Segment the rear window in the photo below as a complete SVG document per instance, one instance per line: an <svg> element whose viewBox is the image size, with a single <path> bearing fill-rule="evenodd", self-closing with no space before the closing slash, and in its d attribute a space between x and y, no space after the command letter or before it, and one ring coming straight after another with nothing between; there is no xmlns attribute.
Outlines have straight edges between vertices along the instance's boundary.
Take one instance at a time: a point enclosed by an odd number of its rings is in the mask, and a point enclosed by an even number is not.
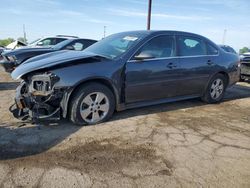
<svg viewBox="0 0 250 188"><path fill-rule="evenodd" d="M213 46L214 45L208 44L207 45L207 54L210 55L217 55L218 53L218 49Z"/></svg>
<svg viewBox="0 0 250 188"><path fill-rule="evenodd" d="M206 50L205 45L203 41L194 37L187 36L189 37L183 36L179 36L178 39L178 48L179 56L195 56L206 55Z"/></svg>

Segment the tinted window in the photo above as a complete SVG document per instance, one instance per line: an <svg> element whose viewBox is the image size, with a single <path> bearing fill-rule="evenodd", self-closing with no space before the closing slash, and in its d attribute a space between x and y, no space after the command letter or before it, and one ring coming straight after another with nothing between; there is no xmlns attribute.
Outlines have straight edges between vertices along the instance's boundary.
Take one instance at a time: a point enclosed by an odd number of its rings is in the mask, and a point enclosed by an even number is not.
<svg viewBox="0 0 250 188"><path fill-rule="evenodd" d="M152 39L143 46L136 54L136 56L140 55L141 54L147 54L155 58L160 58L173 57L175 54L174 45L175 47L174 37L172 36L159 36Z"/></svg>
<svg viewBox="0 0 250 188"><path fill-rule="evenodd" d="M217 55L218 53L218 52L217 48L216 48L210 44L207 44L207 54L210 55Z"/></svg>
<svg viewBox="0 0 250 188"><path fill-rule="evenodd" d="M54 48L58 48L60 49L62 45L63 49L72 50L81 51L88 47L94 43L95 43L95 41L83 40L77 40L75 41L74 41L68 44L67 43L68 42L64 41L56 45ZM65 45L66 44L66 47Z"/></svg>
<svg viewBox="0 0 250 188"><path fill-rule="evenodd" d="M52 39L50 38L46 38L48 39L40 40L42 41L38 42L38 46L39 45L43 46L52 45Z"/></svg>
<svg viewBox="0 0 250 188"><path fill-rule="evenodd" d="M47 38L43 40L42 40L39 42L38 43L39 46L46 46L58 44L56 42L56 38Z"/></svg>
<svg viewBox="0 0 250 188"><path fill-rule="evenodd" d="M57 38L55 41L56 45L57 44L68 39L64 38ZM54 43L54 45L55 45L55 44Z"/></svg>
<svg viewBox="0 0 250 188"><path fill-rule="evenodd" d="M84 40L85 48L86 48L92 45L98 41L90 40Z"/></svg>
<svg viewBox="0 0 250 188"><path fill-rule="evenodd" d="M206 55L206 51L204 42L201 40L193 37L189 37L182 36L178 37L178 51L180 56L193 56L202 55Z"/></svg>

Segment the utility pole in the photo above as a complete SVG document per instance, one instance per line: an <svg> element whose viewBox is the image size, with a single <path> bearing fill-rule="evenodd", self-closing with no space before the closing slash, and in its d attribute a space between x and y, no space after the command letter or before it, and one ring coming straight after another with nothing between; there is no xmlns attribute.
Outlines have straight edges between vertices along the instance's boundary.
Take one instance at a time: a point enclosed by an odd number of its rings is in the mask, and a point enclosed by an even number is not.
<svg viewBox="0 0 250 188"><path fill-rule="evenodd" d="M103 38L107 37L106 36L106 26L104 26L104 31Z"/></svg>
<svg viewBox="0 0 250 188"><path fill-rule="evenodd" d="M23 35L25 43L27 43L26 35L25 24L23 24Z"/></svg>
<svg viewBox="0 0 250 188"><path fill-rule="evenodd" d="M147 30L150 30L151 26L151 12L152 4L152 0L149 0L148 3L148 11L147 24Z"/></svg>
<svg viewBox="0 0 250 188"><path fill-rule="evenodd" d="M222 44L225 45L226 38L227 30L225 28L223 35Z"/></svg>

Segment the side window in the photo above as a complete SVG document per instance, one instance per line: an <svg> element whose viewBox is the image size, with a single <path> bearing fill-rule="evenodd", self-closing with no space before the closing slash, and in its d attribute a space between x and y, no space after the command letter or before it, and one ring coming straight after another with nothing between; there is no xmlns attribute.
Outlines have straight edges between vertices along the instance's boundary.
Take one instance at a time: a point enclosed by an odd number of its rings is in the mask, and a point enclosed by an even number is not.
<svg viewBox="0 0 250 188"><path fill-rule="evenodd" d="M55 43L56 44L57 44L68 39L63 38L56 38Z"/></svg>
<svg viewBox="0 0 250 188"><path fill-rule="evenodd" d="M171 57L175 56L175 41L173 36L159 36L152 39L148 42L137 52L135 56L139 56L140 54L152 56L152 58L162 58Z"/></svg>
<svg viewBox="0 0 250 188"><path fill-rule="evenodd" d="M88 40L83 42L84 46L84 49L90 46L95 43L97 42L92 40Z"/></svg>
<svg viewBox="0 0 250 188"><path fill-rule="evenodd" d="M204 42L201 40L193 37L189 37L181 36L179 37L178 38L178 48L179 56L193 56L206 55L206 50Z"/></svg>
<svg viewBox="0 0 250 188"><path fill-rule="evenodd" d="M75 42L72 46L74 47L74 50L79 51L83 50L84 45L83 44L79 42Z"/></svg>
<svg viewBox="0 0 250 188"><path fill-rule="evenodd" d="M46 38L48 39L45 39L39 42L38 45L41 46L45 46L52 45L52 39L50 38Z"/></svg>
<svg viewBox="0 0 250 188"><path fill-rule="evenodd" d="M218 50L213 46L211 44L207 44L207 54L210 55L217 55L218 54Z"/></svg>

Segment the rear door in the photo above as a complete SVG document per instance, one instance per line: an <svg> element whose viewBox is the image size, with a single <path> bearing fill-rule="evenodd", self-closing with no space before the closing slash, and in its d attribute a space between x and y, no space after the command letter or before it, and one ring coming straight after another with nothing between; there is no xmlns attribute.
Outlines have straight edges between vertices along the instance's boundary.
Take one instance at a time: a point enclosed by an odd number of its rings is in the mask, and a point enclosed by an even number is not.
<svg viewBox="0 0 250 188"><path fill-rule="evenodd" d="M190 95L197 95L202 93L208 81L209 77L213 73L214 65L213 60L207 55L206 42L201 39L197 37L181 35L177 37L178 55L180 59L179 64L181 71L178 94L183 96Z"/></svg>

